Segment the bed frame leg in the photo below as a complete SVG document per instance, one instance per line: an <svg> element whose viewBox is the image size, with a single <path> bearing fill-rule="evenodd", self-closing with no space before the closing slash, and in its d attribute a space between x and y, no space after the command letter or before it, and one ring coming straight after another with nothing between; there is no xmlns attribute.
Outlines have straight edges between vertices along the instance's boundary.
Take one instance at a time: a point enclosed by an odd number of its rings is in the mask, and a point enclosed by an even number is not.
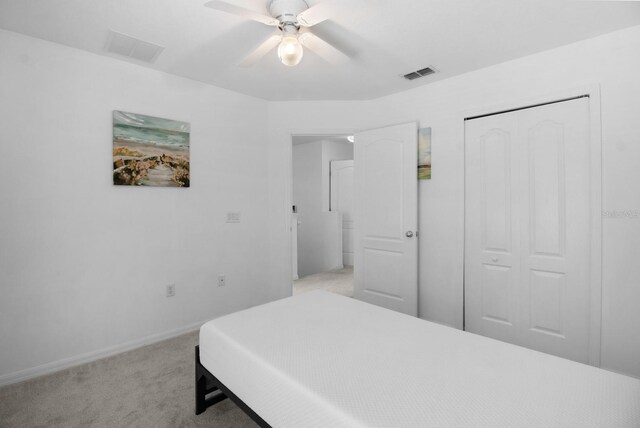
<svg viewBox="0 0 640 428"><path fill-rule="evenodd" d="M195 346L195 414L198 415L204 412L207 408L206 403L206 378L204 374L201 369L199 354L199 346Z"/></svg>
<svg viewBox="0 0 640 428"><path fill-rule="evenodd" d="M228 396L223 392L219 386L219 381L211 374L207 370L200 362L199 353L199 346L195 346L195 414L198 415L204 412L207 408L212 406L219 402L228 398Z"/></svg>
<svg viewBox="0 0 640 428"><path fill-rule="evenodd" d="M202 413L209 407L219 402L229 398L242 410L262 428L271 428L271 426L267 423L239 398L223 384L201 364L199 356L199 346L195 346L195 414L198 415Z"/></svg>

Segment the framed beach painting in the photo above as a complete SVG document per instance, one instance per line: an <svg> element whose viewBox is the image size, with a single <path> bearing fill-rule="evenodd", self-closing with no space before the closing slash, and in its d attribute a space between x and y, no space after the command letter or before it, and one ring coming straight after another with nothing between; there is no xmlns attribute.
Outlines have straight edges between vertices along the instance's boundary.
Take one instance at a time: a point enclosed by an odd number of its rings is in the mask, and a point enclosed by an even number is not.
<svg viewBox="0 0 640 428"><path fill-rule="evenodd" d="M190 123L119 111L113 111L113 185L146 186L175 187L190 187Z"/></svg>
<svg viewBox="0 0 640 428"><path fill-rule="evenodd" d="M431 179L431 128L420 128L418 136L418 179Z"/></svg>

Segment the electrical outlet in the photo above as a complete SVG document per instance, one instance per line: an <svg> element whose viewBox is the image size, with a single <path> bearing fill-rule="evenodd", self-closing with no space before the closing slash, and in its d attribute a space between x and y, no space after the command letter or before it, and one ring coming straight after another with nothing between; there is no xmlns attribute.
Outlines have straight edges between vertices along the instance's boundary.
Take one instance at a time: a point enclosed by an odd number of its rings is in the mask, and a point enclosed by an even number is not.
<svg viewBox="0 0 640 428"><path fill-rule="evenodd" d="M220 274L219 276L218 274L218 286L220 287L224 287L226 284L226 277L224 274Z"/></svg>
<svg viewBox="0 0 640 428"><path fill-rule="evenodd" d="M240 217L241 213L239 212L227 212L226 222L229 223L240 223Z"/></svg>
<svg viewBox="0 0 640 428"><path fill-rule="evenodd" d="M170 284L166 286L166 297L174 297L175 295L175 284Z"/></svg>

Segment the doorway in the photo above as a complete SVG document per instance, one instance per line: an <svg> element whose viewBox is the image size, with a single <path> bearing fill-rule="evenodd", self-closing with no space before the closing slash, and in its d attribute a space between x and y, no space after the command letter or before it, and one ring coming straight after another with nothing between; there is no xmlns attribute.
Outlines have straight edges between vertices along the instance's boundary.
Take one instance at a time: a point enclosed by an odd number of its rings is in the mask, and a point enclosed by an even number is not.
<svg viewBox="0 0 640 428"><path fill-rule="evenodd" d="M333 171L336 176L332 178L332 164L340 162L351 162L351 172L353 168L353 138L349 135L292 135L292 210L291 214L293 295L316 289L321 289L348 296L353 296L353 257L349 258L348 253L353 244L353 239L349 231L353 226L350 200L353 196L353 175L350 183L348 169L342 168Z"/></svg>

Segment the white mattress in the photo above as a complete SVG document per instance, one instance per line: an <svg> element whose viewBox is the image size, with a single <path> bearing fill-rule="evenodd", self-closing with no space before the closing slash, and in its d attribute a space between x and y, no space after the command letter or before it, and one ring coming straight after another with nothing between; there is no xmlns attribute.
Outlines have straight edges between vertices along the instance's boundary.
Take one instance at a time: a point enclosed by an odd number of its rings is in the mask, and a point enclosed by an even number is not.
<svg viewBox="0 0 640 428"><path fill-rule="evenodd" d="M200 331L200 357L203 365L273 427L303 428L308 427L451 427L636 428L640 427L640 380L435 324L348 298L321 291L314 291L225 316L204 324Z"/></svg>

